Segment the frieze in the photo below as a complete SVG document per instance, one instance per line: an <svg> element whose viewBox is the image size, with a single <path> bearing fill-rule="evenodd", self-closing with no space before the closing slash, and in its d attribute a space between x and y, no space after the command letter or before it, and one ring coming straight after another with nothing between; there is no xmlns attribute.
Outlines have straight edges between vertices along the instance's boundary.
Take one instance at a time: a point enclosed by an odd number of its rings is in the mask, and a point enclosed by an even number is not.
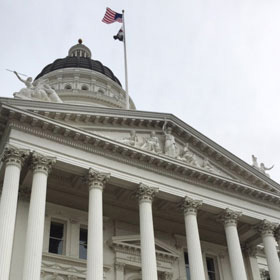
<svg viewBox="0 0 280 280"><path fill-rule="evenodd" d="M26 132L46 138L64 144L68 145L91 152L106 156L115 160L120 161L139 166L142 168L150 170L164 175L173 177L193 184L212 189L221 188L232 193L239 197L245 198L245 194L247 200L256 202L256 199L259 200L259 204L268 206L266 202L262 203L261 200L269 202L270 206L273 203L280 206L280 197L257 189L232 180L225 179L216 175L208 175L205 173L201 173L197 170L191 169L190 167L178 164L172 161L170 170L165 170L166 161L155 155L151 157L151 154L140 154L145 157L140 161L138 157L139 153L137 150L133 151L128 155L121 158L114 153L119 153L123 148L114 144L111 141L107 152L103 149L99 149L95 146L92 145L95 141L96 136L92 135L85 135L87 136L91 136L91 141L86 145L81 141L73 141L60 135L55 135L48 131L36 129L18 122L14 120L15 121L10 122L10 125ZM147 158L152 165L147 165L144 161ZM104 139L97 140L101 143ZM116 149L111 148L116 146Z"/></svg>

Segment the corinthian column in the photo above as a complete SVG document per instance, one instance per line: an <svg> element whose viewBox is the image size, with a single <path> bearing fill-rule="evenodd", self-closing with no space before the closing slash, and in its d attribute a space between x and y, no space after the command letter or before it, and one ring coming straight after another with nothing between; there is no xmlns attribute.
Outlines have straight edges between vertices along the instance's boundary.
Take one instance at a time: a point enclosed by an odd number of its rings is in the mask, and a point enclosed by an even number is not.
<svg viewBox="0 0 280 280"><path fill-rule="evenodd" d="M264 220L256 227L262 238L265 252L271 280L279 280L280 274L280 265L278 256L276 248L276 242L274 236L274 232L277 227L277 224L270 222L266 220Z"/></svg>
<svg viewBox="0 0 280 280"><path fill-rule="evenodd" d="M2 160L5 164L5 172L3 185L0 206L0 278L4 280L8 280L9 278L10 265L11 261L13 243L14 233L16 214L18 195L19 185L19 181L21 168L28 154L27 150L20 150L16 148L11 146L5 147L3 156Z"/></svg>
<svg viewBox="0 0 280 280"><path fill-rule="evenodd" d="M54 158L48 157L40 154L36 152L32 152L32 164L33 174L32 187L29 210L26 240L25 248L25 252L23 274L23 280L36 280L40 279L41 264L43 244L44 225L45 215L46 196L47 186L47 181L48 175L52 167L56 162Z"/></svg>
<svg viewBox="0 0 280 280"><path fill-rule="evenodd" d="M230 261L231 269L233 280L247 280L247 277L243 258L237 229L237 223L240 216L242 215L241 212L236 212L231 210L227 208L223 213L221 213L218 219L219 221L223 222L225 230L228 249Z"/></svg>
<svg viewBox="0 0 280 280"><path fill-rule="evenodd" d="M103 200L102 198L103 190L108 179L109 181L110 175L106 173L102 173L90 168L86 179L89 187L89 199L88 222L88 237L87 260L87 280L103 280Z"/></svg>
<svg viewBox="0 0 280 280"><path fill-rule="evenodd" d="M193 199L186 196L183 202L182 207L184 211L185 224L187 244L188 249L188 253L190 268L190 274L192 280L205 280L205 275L202 255L199 234L197 220L197 212L198 208L202 205L202 201Z"/></svg>
<svg viewBox="0 0 280 280"><path fill-rule="evenodd" d="M142 280L152 280L150 279L156 280L158 279L157 272L157 268L155 248L155 244L153 224L152 209L152 202L155 195L158 189L152 188L145 185L141 183L137 191L136 195L139 200L140 224L140 229L141 251L142 276Z"/></svg>

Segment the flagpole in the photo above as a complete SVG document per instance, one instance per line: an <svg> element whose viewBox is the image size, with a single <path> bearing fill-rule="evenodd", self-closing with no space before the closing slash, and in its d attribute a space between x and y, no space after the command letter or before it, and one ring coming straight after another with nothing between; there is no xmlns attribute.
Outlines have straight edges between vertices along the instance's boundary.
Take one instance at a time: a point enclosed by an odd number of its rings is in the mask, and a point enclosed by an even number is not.
<svg viewBox="0 0 280 280"><path fill-rule="evenodd" d="M127 61L126 40L126 38L125 23L124 12L126 11L122 10L123 25L124 41L124 55L125 71L125 83L126 99L126 109L128 109L130 108L129 103L128 85L128 84Z"/></svg>

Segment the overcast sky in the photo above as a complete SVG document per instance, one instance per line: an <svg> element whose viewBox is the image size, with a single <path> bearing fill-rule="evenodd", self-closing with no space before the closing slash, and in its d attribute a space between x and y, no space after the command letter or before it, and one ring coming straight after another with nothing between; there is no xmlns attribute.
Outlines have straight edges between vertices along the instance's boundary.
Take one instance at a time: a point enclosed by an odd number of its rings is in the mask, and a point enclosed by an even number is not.
<svg viewBox="0 0 280 280"><path fill-rule="evenodd" d="M70 47L77 43L78 38L82 38L84 42L92 51L92 58L100 61L111 69L124 85L123 49L121 42L112 40L120 27L119 23L108 25L101 22L107 6L119 12L124 8L126 13L126 22L129 80L129 91L138 109L142 110L172 113L245 161L251 164L251 155L255 154L260 162L264 162L266 166L276 165L270 172L271 177L280 183L280 120L279 116L280 92L280 0L194 0L163 0L159 1L143 0L139 1L123 0L114 1L98 0L93 1L85 0L50 0L44 1L0 0L0 19L1 33L0 70L1 96L12 97L13 92L17 91L23 86L12 73L5 71L6 68L27 74L34 77L48 64L59 58L65 57Z"/></svg>

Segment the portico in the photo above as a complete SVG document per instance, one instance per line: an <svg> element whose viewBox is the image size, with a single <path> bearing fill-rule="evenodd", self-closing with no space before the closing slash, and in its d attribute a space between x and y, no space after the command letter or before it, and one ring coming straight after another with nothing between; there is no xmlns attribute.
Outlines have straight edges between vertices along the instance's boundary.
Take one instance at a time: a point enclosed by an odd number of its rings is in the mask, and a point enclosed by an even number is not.
<svg viewBox="0 0 280 280"><path fill-rule="evenodd" d="M0 179L2 191L0 205L0 245L0 280L84 280L262 280L260 272L276 280L280 272L278 255L280 208L280 185L267 176L266 170L260 168L255 156L253 166L241 160L173 115L164 113L137 111L130 98L130 111L126 109L126 94L117 78L110 69L99 62L91 59L91 51L80 42L69 50L69 55L50 64L36 77L34 85L19 91L14 97L23 99L0 98L0 149L2 164ZM54 101L47 97L49 93L57 97Z"/></svg>

